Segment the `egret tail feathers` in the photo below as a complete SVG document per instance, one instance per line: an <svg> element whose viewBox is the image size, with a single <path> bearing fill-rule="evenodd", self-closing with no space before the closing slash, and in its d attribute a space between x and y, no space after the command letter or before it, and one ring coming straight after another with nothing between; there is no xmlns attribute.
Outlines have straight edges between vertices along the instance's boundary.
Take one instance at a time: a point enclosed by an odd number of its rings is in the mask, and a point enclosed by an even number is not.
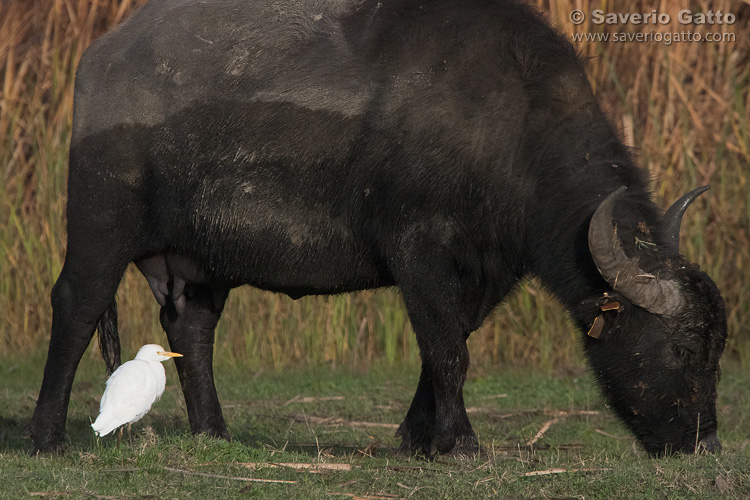
<svg viewBox="0 0 750 500"><path fill-rule="evenodd" d="M109 434L115 430L123 424L113 419L109 416L104 414L100 414L97 418L91 425L92 428L97 436L101 437L105 436Z"/></svg>

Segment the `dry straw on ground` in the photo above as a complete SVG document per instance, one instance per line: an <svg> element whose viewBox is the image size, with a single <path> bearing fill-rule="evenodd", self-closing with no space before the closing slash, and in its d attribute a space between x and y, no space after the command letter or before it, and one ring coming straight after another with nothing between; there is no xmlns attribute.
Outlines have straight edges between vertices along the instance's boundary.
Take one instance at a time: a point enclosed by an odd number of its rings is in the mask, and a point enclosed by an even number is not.
<svg viewBox="0 0 750 500"><path fill-rule="evenodd" d="M748 284L750 276L750 185L750 112L748 55L750 40L750 6L745 2L661 1L656 10L672 15L671 25L593 25L589 19L577 26L568 20L573 7L589 13L598 8L620 12L652 12L652 2L556 1L537 0L537 4L563 33L650 32L690 31L735 33L735 40L719 43L576 43L580 52L589 58L588 72L600 101L653 178L655 191L664 206L686 190L705 183L713 185L709 196L696 203L683 224L683 251L715 277L727 301L731 333L729 354L750 361ZM66 157L71 123L73 74L80 55L92 40L125 18L142 0L26 0L0 2L0 213L0 352L18 354L44 351L51 322L49 293L62 264L65 237L64 218ZM246 289L233 292L218 332L217 345L239 362L283 366L304 360L363 366L376 358L418 360L416 346L398 295L390 291L329 298L310 298L295 302L280 296ZM531 282L500 308L471 339L473 359L552 367L580 365L577 338L557 303ZM156 306L143 279L131 270L124 277L118 298L121 308L121 336L128 349L160 338ZM679 10L732 12L738 20L732 25L681 26L675 20Z"/></svg>

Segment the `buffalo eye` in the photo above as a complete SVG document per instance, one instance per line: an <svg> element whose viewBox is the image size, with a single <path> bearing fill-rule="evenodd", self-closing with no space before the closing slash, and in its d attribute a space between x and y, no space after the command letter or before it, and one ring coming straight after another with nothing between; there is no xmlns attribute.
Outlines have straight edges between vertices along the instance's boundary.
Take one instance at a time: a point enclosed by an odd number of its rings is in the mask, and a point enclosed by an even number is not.
<svg viewBox="0 0 750 500"><path fill-rule="evenodd" d="M684 367L689 365L690 360L694 354L693 351L686 347L678 345L674 345L673 348L675 356L678 360L680 364Z"/></svg>

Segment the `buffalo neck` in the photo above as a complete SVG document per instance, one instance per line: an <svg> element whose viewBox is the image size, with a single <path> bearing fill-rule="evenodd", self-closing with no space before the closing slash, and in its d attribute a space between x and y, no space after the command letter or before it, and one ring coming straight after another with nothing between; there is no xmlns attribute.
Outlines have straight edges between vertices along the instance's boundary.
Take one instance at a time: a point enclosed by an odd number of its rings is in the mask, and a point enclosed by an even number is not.
<svg viewBox="0 0 750 500"><path fill-rule="evenodd" d="M596 268L588 248L588 229L591 216L602 201L620 186L628 186L628 191L616 208L614 218L628 253L627 242L633 240L635 227L642 221L649 227L657 227L659 223L658 209L650 200L644 171L636 166L629 151L595 102L589 101L579 106L560 106L556 113L548 108L537 113L531 113L527 122L528 137L532 138L524 147L524 157L532 176L533 188L527 198L525 247L526 263L525 268L563 303L579 325L589 324L592 319L590 303L611 289Z"/></svg>

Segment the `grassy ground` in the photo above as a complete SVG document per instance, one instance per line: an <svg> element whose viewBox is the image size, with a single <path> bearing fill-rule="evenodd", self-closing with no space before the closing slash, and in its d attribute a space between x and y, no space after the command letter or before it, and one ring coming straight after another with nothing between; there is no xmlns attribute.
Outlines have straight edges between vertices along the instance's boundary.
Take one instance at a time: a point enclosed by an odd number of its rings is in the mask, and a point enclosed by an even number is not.
<svg viewBox="0 0 750 500"><path fill-rule="evenodd" d="M747 284L750 280L750 63L750 6L746 2L666 0L659 3L659 12L669 12L674 22L668 25L594 25L589 18L581 26L570 23L571 4L568 0L535 0L536 4L556 27L567 35L587 33L691 31L701 35L718 32L734 35L734 40L720 43L622 43L576 42L576 47L587 59L587 71L598 99L653 180L657 202L665 208L681 194L702 184L712 184L712 190L692 206L683 223L682 251L715 279L726 300L730 333L726 356L750 362L750 303ZM0 2L0 312L0 352L23 356L45 350L51 322L50 290L61 269L64 255L67 154L72 116L73 76L82 51L97 37L120 22L146 0L43 0ZM220 345L241 362L278 368L304 362L355 365L384 359L389 362L417 360L416 346L398 293L382 292L330 298L313 298L297 301L255 290L237 290L231 294L220 328ZM548 370L581 363L576 337L561 306L532 282L507 300L471 340L476 358L488 363L533 366ZM132 350L161 333L154 301L142 277L131 269L121 282L119 298L122 340ZM681 26L676 19L681 9L700 8L736 14L735 24ZM574 4L588 14L597 8L625 13L652 12L654 2L582 0Z"/></svg>
<svg viewBox="0 0 750 500"><path fill-rule="evenodd" d="M750 493L750 442L743 426L750 414L750 378L738 369L727 369L720 387L720 434L725 450L718 456L680 456L662 459L649 459L605 406L587 373L548 377L528 372L501 373L473 367L466 388L466 403L479 438L491 452L490 456L464 461L441 458L431 462L397 456L394 429L404 415L417 382L417 368L375 366L363 374L349 369L308 369L289 372L253 372L219 361L217 377L224 413L235 441L227 442L189 436L186 416L173 365L168 367L168 388L151 413L135 426L133 449L124 443L118 450L115 437L95 439L88 425L96 413L103 384L103 363L85 358L73 389L68 425L72 445L65 456L32 458L27 455L30 443L25 434L40 381L42 358L22 361L1 360L0 391L0 498L89 498L112 499L149 498L312 498L316 499L555 498L746 498ZM533 448L526 445L536 438Z"/></svg>

